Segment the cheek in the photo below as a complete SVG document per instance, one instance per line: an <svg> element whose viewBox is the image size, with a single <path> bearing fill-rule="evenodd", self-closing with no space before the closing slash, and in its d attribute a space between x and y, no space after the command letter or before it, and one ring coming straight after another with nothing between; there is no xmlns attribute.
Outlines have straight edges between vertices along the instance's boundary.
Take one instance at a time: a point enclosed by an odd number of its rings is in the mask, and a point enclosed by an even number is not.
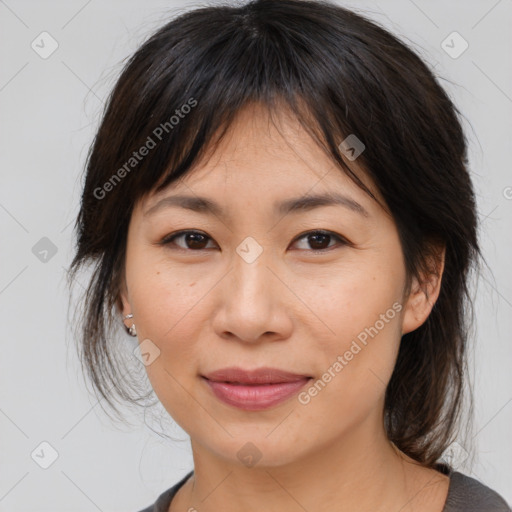
<svg viewBox="0 0 512 512"><path fill-rule="evenodd" d="M191 407L190 396L183 391L183 386L188 387L190 379L195 378L197 363L200 359L199 340L205 337L199 331L205 328L205 320L202 316L202 300L213 285L212 278L199 275L197 270L188 272L178 269L170 269L167 261L142 254L131 254L131 259L127 261L127 277L132 307L140 343L146 343L148 338L157 348L158 356L146 368L149 379L156 394L169 411L173 413L185 407Z"/></svg>
<svg viewBox="0 0 512 512"><path fill-rule="evenodd" d="M144 336L156 340L165 345L164 349L178 340L187 339L190 343L194 338L194 314L201 310L200 305L201 300L212 286L212 275L208 276L198 265L190 265L188 268L182 265L171 265L168 258L147 252L141 252L132 256L131 265L127 264L127 277L129 281L134 315L138 319L137 330Z"/></svg>
<svg viewBox="0 0 512 512"><path fill-rule="evenodd" d="M402 284L403 277L400 266L374 264L366 267L336 274L336 278L324 280L310 290L307 301L321 321L314 322L314 330L325 334L318 336L311 332L312 339L315 339L315 349L321 383L312 392L313 397L323 395L318 401L318 405L333 404L332 414L367 409L373 407L382 396L393 371L401 338Z"/></svg>
<svg viewBox="0 0 512 512"><path fill-rule="evenodd" d="M335 327L341 333L334 342L326 343L314 356L317 361L324 361L316 366L319 370L317 376L298 398L300 405L300 413L304 421L309 417L313 423L308 423L312 437L325 438L326 442L338 436L340 431L347 431L362 423L369 417L380 418L380 414L374 415L383 407L386 388L394 369L400 341L400 327L399 314L392 307L381 309L374 304L372 309L358 315L359 329L352 325L346 328L341 317ZM352 315L344 315L348 323L355 322ZM380 311L386 316L388 323L379 319Z"/></svg>
<svg viewBox="0 0 512 512"><path fill-rule="evenodd" d="M183 428L188 431L191 427L187 422L190 411L197 409L197 403L193 398L201 352L199 340L205 337L201 332L205 327L205 320L201 308L201 299L206 293L197 280L188 280L178 273L152 269L147 264L146 268L133 283L134 315L138 318L137 329L140 341L149 339L158 347L159 355L146 369L149 380L156 395L169 414Z"/></svg>
<svg viewBox="0 0 512 512"><path fill-rule="evenodd" d="M305 300L314 316L316 329L321 329L326 333L322 338L327 353L344 347L339 344L344 344L355 338L377 322L377 330L388 331L387 326L391 324L397 325L400 316L398 312L401 308L403 279L400 269L393 270L389 267L367 264L359 267L354 266L335 272L330 272L328 276L320 277L313 285L303 282L303 288L297 291ZM393 307L396 302L398 306Z"/></svg>

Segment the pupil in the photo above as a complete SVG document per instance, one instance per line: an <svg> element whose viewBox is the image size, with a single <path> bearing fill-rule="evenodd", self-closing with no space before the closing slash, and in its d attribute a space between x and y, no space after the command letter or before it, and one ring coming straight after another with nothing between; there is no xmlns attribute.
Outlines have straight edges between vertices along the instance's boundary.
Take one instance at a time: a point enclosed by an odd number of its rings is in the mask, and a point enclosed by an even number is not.
<svg viewBox="0 0 512 512"><path fill-rule="evenodd" d="M309 236L310 242L311 247L314 249L324 248L320 246L322 246L322 242L320 240L320 244L315 243L318 242L318 238L319 238L325 242L325 239L329 239L330 235L322 234L315 234ZM313 239L313 243L311 243L311 239Z"/></svg>
<svg viewBox="0 0 512 512"><path fill-rule="evenodd" d="M197 233L190 233L186 235L187 243L189 247L189 248L202 249L202 244L204 244L204 240L200 240L205 238L204 235Z"/></svg>

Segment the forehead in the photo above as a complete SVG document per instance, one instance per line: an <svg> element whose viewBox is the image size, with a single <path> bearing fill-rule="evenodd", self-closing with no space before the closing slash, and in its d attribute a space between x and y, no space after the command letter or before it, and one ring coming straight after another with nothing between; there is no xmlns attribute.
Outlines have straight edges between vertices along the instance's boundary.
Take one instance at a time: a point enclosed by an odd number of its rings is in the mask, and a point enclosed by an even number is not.
<svg viewBox="0 0 512 512"><path fill-rule="evenodd" d="M198 160L188 172L163 190L149 195L145 202L148 207L170 192L190 192L191 190L216 194L235 189L239 192L246 190L263 199L272 194L295 196L313 193L344 191L353 193L362 200L369 197L345 173L318 142L314 140L297 118L286 108L271 112L268 108L258 103L253 103L246 106L239 112L222 138L215 147L207 148L202 159ZM355 162L346 162L357 176L378 196L378 192L365 173Z"/></svg>

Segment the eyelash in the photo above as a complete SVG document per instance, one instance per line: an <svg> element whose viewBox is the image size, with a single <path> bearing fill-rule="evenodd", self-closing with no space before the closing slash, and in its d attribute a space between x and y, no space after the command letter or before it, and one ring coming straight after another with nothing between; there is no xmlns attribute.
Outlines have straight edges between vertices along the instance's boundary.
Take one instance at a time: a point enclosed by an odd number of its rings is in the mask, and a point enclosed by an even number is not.
<svg viewBox="0 0 512 512"><path fill-rule="evenodd" d="M311 230L299 235L294 239L294 243L310 235L322 235L337 239L340 246L353 246L350 242L342 236L330 231L324 230ZM189 234L196 234L201 235L211 240L211 237L200 231L192 230L184 230L165 236L159 243L159 245L166 246L175 245L174 240ZM312 249L308 252L319 253L326 253L337 246L333 246L323 249ZM209 249L204 248L202 249L193 249L180 247L178 246L176 250L196 252L201 252Z"/></svg>

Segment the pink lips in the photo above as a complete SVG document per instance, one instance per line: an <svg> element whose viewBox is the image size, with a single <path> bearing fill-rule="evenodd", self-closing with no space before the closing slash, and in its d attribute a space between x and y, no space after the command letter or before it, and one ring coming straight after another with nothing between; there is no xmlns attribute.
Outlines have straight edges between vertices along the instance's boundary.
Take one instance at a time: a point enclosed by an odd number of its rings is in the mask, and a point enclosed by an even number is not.
<svg viewBox="0 0 512 512"><path fill-rule="evenodd" d="M210 373L203 377L215 395L224 402L244 410L262 410L283 402L296 393L312 378L305 375L300 375L273 368L261 368L253 371L230 367Z"/></svg>

